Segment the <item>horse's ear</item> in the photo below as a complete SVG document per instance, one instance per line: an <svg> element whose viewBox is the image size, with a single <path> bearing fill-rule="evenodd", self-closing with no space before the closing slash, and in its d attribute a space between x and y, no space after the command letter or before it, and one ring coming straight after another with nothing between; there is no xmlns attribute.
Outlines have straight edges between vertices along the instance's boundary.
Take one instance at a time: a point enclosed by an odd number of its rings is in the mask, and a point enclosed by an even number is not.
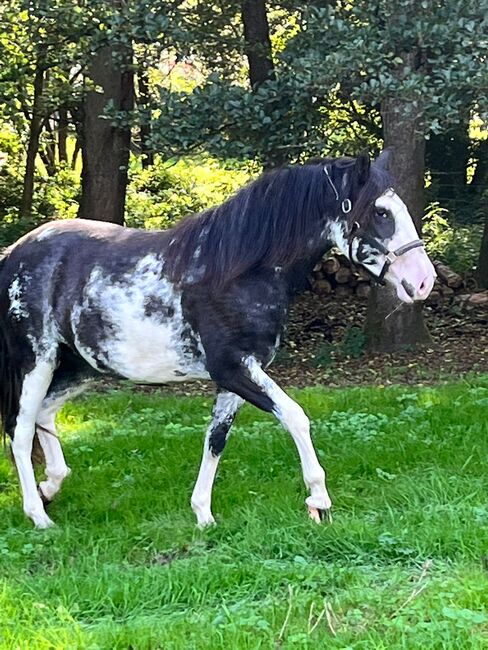
<svg viewBox="0 0 488 650"><path fill-rule="evenodd" d="M359 184L360 185L364 185L368 179L370 171L370 165L371 163L369 155L367 152L362 152L356 159L354 169L354 174Z"/></svg>
<svg viewBox="0 0 488 650"><path fill-rule="evenodd" d="M374 162L375 166L386 171L390 171L392 162L394 155L394 147L388 147L383 149L379 155Z"/></svg>

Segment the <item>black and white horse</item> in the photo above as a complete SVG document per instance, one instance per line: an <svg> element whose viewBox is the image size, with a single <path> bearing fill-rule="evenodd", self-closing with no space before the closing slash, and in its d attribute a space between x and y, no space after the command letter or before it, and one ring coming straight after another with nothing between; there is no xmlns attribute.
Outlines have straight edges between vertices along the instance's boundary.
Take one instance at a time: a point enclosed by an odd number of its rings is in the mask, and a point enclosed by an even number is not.
<svg viewBox="0 0 488 650"><path fill-rule="evenodd" d="M0 264L0 407L4 430L10 435L24 499L24 511L39 529L52 525L43 504L52 499L69 473L55 429L55 415L62 405L98 373L126 378L138 383L164 383L211 377L218 389L206 437L201 465L191 501L199 525L212 524L211 492L219 460L237 411L244 400L276 416L293 437L300 457L304 481L310 493L306 500L311 516L318 522L331 506L324 473L311 443L309 420L302 409L265 372L276 351L292 295L305 286L308 273L325 251L333 246L395 288L400 300L408 303L427 298L436 276L404 203L395 192L382 155L372 164L366 155L353 159L322 160L266 173L221 205L189 218L168 231L152 232L129 229L102 222L75 220L52 222L33 231L8 248ZM36 486L31 454L35 434L46 458L46 479Z"/></svg>

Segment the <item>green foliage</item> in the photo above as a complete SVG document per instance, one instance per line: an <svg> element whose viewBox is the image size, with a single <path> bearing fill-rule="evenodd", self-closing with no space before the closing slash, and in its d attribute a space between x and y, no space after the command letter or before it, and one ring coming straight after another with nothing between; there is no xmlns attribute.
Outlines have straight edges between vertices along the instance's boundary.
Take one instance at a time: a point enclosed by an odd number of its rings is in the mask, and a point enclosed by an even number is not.
<svg viewBox="0 0 488 650"><path fill-rule="evenodd" d="M209 397L177 398L155 392L109 391L66 405L58 419L66 455L73 472L49 510L58 527L48 531L35 531L23 515L16 476L7 458L0 461L0 623L2 648L105 648L146 650L316 648L412 648L480 650L486 647L488 577L481 560L486 555L488 515L486 504L488 439L484 410L488 396L488 378L482 376L473 381L436 388L307 389L294 395L311 417L315 445L328 470L328 481L334 504L334 524L318 526L308 519L304 503L305 493L295 446L273 417L247 406L242 409L220 466L213 499L218 527L198 531L188 502L200 459L202 438L212 405ZM312 629L327 602L328 614Z"/></svg>
<svg viewBox="0 0 488 650"><path fill-rule="evenodd" d="M319 87L339 83L345 95L369 104L376 104L391 97L401 102L403 115L417 120L426 133L441 131L445 126L458 121L460 112L468 109L477 103L483 112L488 111L488 73L485 61L488 16L486 2L466 3L450 0L441 3L429 0L406 2L402 0L382 0L378 3L359 0L353 3L332 3L325 6L311 4L304 16L305 27L290 44L287 54L287 63L294 68L302 83Z"/></svg>
<svg viewBox="0 0 488 650"><path fill-rule="evenodd" d="M53 177L38 175L36 179L36 190L31 218L25 219L20 219L19 214L20 201L22 193L22 180L20 168L10 162L0 168L0 248L9 245L30 230L51 219L62 219L75 217L78 209L79 189L79 176L69 168L60 167Z"/></svg>
<svg viewBox="0 0 488 650"><path fill-rule="evenodd" d="M482 224L480 223L469 226L456 224L449 216L449 212L434 202L428 206L424 216L422 234L425 241L427 250L432 259L442 261L454 270L458 272L472 271L476 267L482 234Z"/></svg>
<svg viewBox="0 0 488 650"><path fill-rule="evenodd" d="M366 338L362 329L356 326L348 326L341 341L336 343L326 342L322 343L317 350L313 362L314 367L329 367L342 358L349 357L358 358L364 353Z"/></svg>
<svg viewBox="0 0 488 650"><path fill-rule="evenodd" d="M127 215L126 222L128 226L155 229L167 228L185 216L223 202L226 198L249 180L253 170L252 166L236 165L229 161L222 163L209 157L197 159L182 159L172 165L158 160L151 168L143 169L137 161L133 161L127 195Z"/></svg>

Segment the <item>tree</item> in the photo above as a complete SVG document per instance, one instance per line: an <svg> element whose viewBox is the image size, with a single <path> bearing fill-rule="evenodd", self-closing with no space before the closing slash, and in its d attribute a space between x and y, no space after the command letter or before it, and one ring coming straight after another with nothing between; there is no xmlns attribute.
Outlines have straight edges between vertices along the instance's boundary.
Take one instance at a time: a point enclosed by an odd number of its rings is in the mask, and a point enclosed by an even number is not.
<svg viewBox="0 0 488 650"><path fill-rule="evenodd" d="M243 0L242 5L241 12L245 45L245 51L249 64L249 77L251 86L253 89L258 87L266 81L274 77L274 69L269 31L269 27L266 9L266 5L264 0Z"/></svg>
<svg viewBox="0 0 488 650"><path fill-rule="evenodd" d="M82 191L78 217L123 224L131 133L131 128L126 115L133 107L134 90L133 86L132 59L132 50L130 46L120 46L116 49L109 45L105 45L96 52L91 62L89 74L93 86L86 92L83 111L84 116L83 125L82 158L83 162L82 181ZM124 114L121 125L114 125L104 112L108 108Z"/></svg>
<svg viewBox="0 0 488 650"><path fill-rule="evenodd" d="M353 3L324 6L319 2L310 8L307 19L307 29L297 37L294 52L303 52L298 62L303 83L329 85L333 79L341 86L342 92L359 101L380 106L385 144L395 145L396 153L392 170L396 178L396 189L405 200L420 231L424 201L423 180L425 160L425 137L459 121L459 115L469 107L481 103L486 106L487 76L486 60L487 37L487 20L486 3L460 3L455 0L433 1L393 0L370 3L365 0L358 0ZM429 340L417 305L395 311L391 295L378 289L372 292L366 329L371 347L375 349L393 349L406 344L421 344Z"/></svg>

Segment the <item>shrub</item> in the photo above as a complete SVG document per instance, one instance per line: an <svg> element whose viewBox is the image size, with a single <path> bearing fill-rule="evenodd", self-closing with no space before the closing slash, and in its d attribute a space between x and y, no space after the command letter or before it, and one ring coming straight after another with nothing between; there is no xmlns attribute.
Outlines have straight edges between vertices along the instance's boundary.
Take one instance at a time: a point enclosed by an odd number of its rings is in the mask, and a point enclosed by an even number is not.
<svg viewBox="0 0 488 650"><path fill-rule="evenodd" d="M253 170L250 165L236 164L228 161L224 163L208 158L183 159L172 165L157 160L153 166L147 169L141 169L139 161L133 160L130 173L130 181L127 193L126 214L126 222L129 226L156 229L169 227L185 216L223 202L227 197L248 181Z"/></svg>
<svg viewBox="0 0 488 650"><path fill-rule="evenodd" d="M471 271L476 265L480 247L482 231L482 224L465 225L453 224L453 220L448 211L440 206L436 201L428 206L424 217L422 234L426 242L427 251L432 258L443 262L458 272Z"/></svg>

